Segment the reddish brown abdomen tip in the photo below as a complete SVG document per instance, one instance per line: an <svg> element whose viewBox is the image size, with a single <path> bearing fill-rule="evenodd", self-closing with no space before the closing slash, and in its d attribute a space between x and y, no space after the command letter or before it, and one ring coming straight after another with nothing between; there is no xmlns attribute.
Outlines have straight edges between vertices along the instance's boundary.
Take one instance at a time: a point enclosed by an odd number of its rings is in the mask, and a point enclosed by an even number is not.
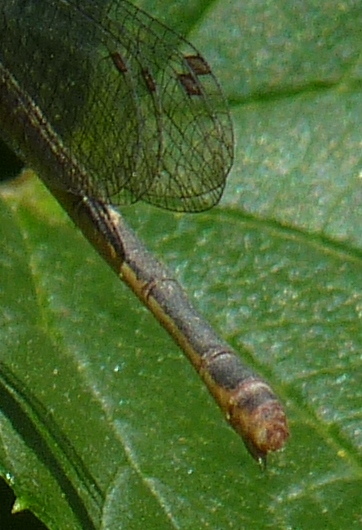
<svg viewBox="0 0 362 530"><path fill-rule="evenodd" d="M243 382L241 386L236 391L230 403L229 414L229 420L234 429L241 435L246 446L250 453L257 461L265 463L267 453L276 451L282 448L289 436L289 431L286 416L282 406L269 385L260 379L256 378L250 378Z"/></svg>

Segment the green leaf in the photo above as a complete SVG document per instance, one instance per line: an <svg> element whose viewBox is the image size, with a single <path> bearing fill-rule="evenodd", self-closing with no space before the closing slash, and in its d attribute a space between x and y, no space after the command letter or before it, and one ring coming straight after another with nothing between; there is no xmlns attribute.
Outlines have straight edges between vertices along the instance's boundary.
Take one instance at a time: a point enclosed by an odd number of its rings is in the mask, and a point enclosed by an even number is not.
<svg viewBox="0 0 362 530"><path fill-rule="evenodd" d="M15 188L4 187L0 207L0 297L2 310L0 318L0 470L17 494L19 506L28 507L52 529L150 529L239 528L348 529L361 527L362 450L361 319L362 303L361 238L360 221L362 212L361 175L361 3L329 1L314 3L213 2L210 6L185 0L175 3L141 3L151 13L177 29L193 29L188 37L208 57L231 102L236 135L236 158L223 201L216 209L199 215L175 215L140 204L124 210L124 214L150 248L169 265L202 312L232 346L250 352L246 361L266 378L284 401L290 421L291 438L284 452L271 456L268 470L262 474L224 420L191 367L157 323L117 279L76 230L35 177Z"/></svg>

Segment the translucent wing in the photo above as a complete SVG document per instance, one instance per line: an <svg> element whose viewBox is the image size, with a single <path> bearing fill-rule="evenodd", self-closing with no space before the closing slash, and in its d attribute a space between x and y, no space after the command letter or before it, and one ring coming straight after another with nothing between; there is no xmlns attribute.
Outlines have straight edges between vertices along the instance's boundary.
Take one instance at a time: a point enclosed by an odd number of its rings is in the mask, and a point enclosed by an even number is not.
<svg viewBox="0 0 362 530"><path fill-rule="evenodd" d="M197 211L212 207L221 196L233 156L232 127L224 98L209 66L196 49L175 33L126 1L115 0L98 3L87 0L64 0L55 3L49 0L15 0L0 8L0 59L12 72L20 84L32 97L56 132L62 143L85 170L83 181L77 176L64 174L57 184L80 195L85 195L118 205L136 201L141 199L161 207L181 211ZM21 40L12 37L21 34Z"/></svg>
<svg viewBox="0 0 362 530"><path fill-rule="evenodd" d="M108 19L114 20L127 58L134 67L134 71L142 85L142 76L145 71L152 81L149 91L153 98L159 133L158 171L151 180L151 186L145 190L142 199L162 207L183 211L194 211L206 209L216 204L222 193L232 160L233 148L232 128L226 104L217 81L211 71L210 67L197 50L179 36L143 12L125 2L121 2L108 15ZM139 62L135 62L133 58L140 58Z"/></svg>

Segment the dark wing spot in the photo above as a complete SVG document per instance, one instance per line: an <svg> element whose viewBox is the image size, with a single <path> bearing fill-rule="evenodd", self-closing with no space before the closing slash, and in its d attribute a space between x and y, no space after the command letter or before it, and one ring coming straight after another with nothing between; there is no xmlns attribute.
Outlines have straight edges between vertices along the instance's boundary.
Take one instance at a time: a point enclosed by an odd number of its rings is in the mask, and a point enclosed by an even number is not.
<svg viewBox="0 0 362 530"><path fill-rule="evenodd" d="M184 57L188 66L195 74L196 75L207 75L211 73L211 68L203 57L199 55L189 55Z"/></svg>
<svg viewBox="0 0 362 530"><path fill-rule="evenodd" d="M202 94L201 86L196 77L195 77L191 74L178 74L178 78L186 92L189 96L201 96Z"/></svg>
<svg viewBox="0 0 362 530"><path fill-rule="evenodd" d="M128 69L127 70L127 66L123 58L119 52L113 52L111 55L112 60L114 64L118 71L122 73L126 73Z"/></svg>
<svg viewBox="0 0 362 530"><path fill-rule="evenodd" d="M155 92L156 90L156 83L151 73L148 69L143 69L141 72L147 87L150 92Z"/></svg>

